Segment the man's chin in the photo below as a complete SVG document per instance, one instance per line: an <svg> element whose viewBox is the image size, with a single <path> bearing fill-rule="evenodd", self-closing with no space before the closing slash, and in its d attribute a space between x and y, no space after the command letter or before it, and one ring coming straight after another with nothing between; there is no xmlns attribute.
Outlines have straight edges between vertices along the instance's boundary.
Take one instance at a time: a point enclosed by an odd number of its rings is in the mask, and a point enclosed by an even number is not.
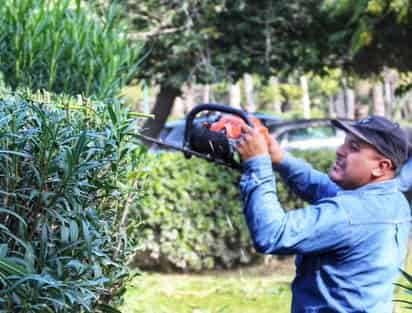
<svg viewBox="0 0 412 313"><path fill-rule="evenodd" d="M333 169L329 171L328 175L331 180L335 183L339 185L339 180L340 182L341 178L338 173L336 173Z"/></svg>
<svg viewBox="0 0 412 313"><path fill-rule="evenodd" d="M337 173L333 171L330 171L328 175L331 180L332 181L338 186L344 190L351 189L345 182L344 178Z"/></svg>

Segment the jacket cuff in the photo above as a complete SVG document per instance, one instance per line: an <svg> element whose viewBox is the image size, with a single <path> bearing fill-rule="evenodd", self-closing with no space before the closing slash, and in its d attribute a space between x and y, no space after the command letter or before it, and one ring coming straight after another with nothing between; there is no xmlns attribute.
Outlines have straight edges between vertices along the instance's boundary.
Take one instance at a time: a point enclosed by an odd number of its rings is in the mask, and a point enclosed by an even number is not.
<svg viewBox="0 0 412 313"><path fill-rule="evenodd" d="M261 178L267 177L267 176L272 174L272 165L271 161L270 156L266 155L260 155L262 156L257 156L250 159L242 163L243 167L245 173L254 173L258 179Z"/></svg>

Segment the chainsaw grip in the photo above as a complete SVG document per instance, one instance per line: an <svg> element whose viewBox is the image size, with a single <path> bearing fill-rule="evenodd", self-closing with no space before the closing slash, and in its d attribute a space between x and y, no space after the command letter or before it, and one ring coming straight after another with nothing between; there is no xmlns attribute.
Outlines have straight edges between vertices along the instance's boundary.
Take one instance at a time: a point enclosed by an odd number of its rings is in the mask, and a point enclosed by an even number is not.
<svg viewBox="0 0 412 313"><path fill-rule="evenodd" d="M185 147L189 140L189 134L192 129L193 125L193 121L195 117L199 112L204 111L215 111L232 114L236 115L243 119L246 124L251 127L254 127L246 112L226 105L212 104L200 104L192 109L188 114L186 118L186 125L184 134L183 147Z"/></svg>

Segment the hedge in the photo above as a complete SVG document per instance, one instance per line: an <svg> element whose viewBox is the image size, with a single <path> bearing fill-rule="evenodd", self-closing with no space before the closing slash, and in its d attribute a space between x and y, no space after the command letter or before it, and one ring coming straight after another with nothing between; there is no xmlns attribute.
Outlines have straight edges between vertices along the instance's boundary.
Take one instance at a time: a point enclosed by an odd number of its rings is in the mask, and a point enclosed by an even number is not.
<svg viewBox="0 0 412 313"><path fill-rule="evenodd" d="M146 168L147 179L142 183L142 194L139 203L139 215L135 216L136 220L141 221L138 227L136 223L129 228L129 240L133 240L138 250L132 263L144 269L167 271L198 271L206 269L223 268L229 268L240 265L250 264L259 259L253 249L243 215L238 183L240 177L239 173L224 167L215 165L200 159L194 158L187 160L179 153L166 152L156 155L151 155ZM334 152L328 151L311 151L307 153L298 153L321 170L327 171L334 157ZM304 206L303 202L295 197L278 179L278 192L282 205L289 210Z"/></svg>

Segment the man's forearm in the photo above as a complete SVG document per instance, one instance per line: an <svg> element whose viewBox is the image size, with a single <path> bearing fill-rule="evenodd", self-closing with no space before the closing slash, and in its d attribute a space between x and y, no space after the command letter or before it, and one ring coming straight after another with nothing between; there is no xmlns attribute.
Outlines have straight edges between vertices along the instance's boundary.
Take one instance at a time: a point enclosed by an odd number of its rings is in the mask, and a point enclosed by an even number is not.
<svg viewBox="0 0 412 313"><path fill-rule="evenodd" d="M283 161L280 164L272 166L280 175L286 184L301 198L310 203L314 203L323 198L335 196L340 189L335 183L331 181L327 174L321 172L312 168L308 163L289 154L285 154Z"/></svg>
<svg viewBox="0 0 412 313"><path fill-rule="evenodd" d="M277 198L275 179L272 170L271 162L269 157L256 157L244 163L245 170L240 183L245 213L246 221L253 241L256 249L260 252L265 253L269 253L273 252L277 249L276 244L276 236L281 234L282 220L285 214Z"/></svg>

